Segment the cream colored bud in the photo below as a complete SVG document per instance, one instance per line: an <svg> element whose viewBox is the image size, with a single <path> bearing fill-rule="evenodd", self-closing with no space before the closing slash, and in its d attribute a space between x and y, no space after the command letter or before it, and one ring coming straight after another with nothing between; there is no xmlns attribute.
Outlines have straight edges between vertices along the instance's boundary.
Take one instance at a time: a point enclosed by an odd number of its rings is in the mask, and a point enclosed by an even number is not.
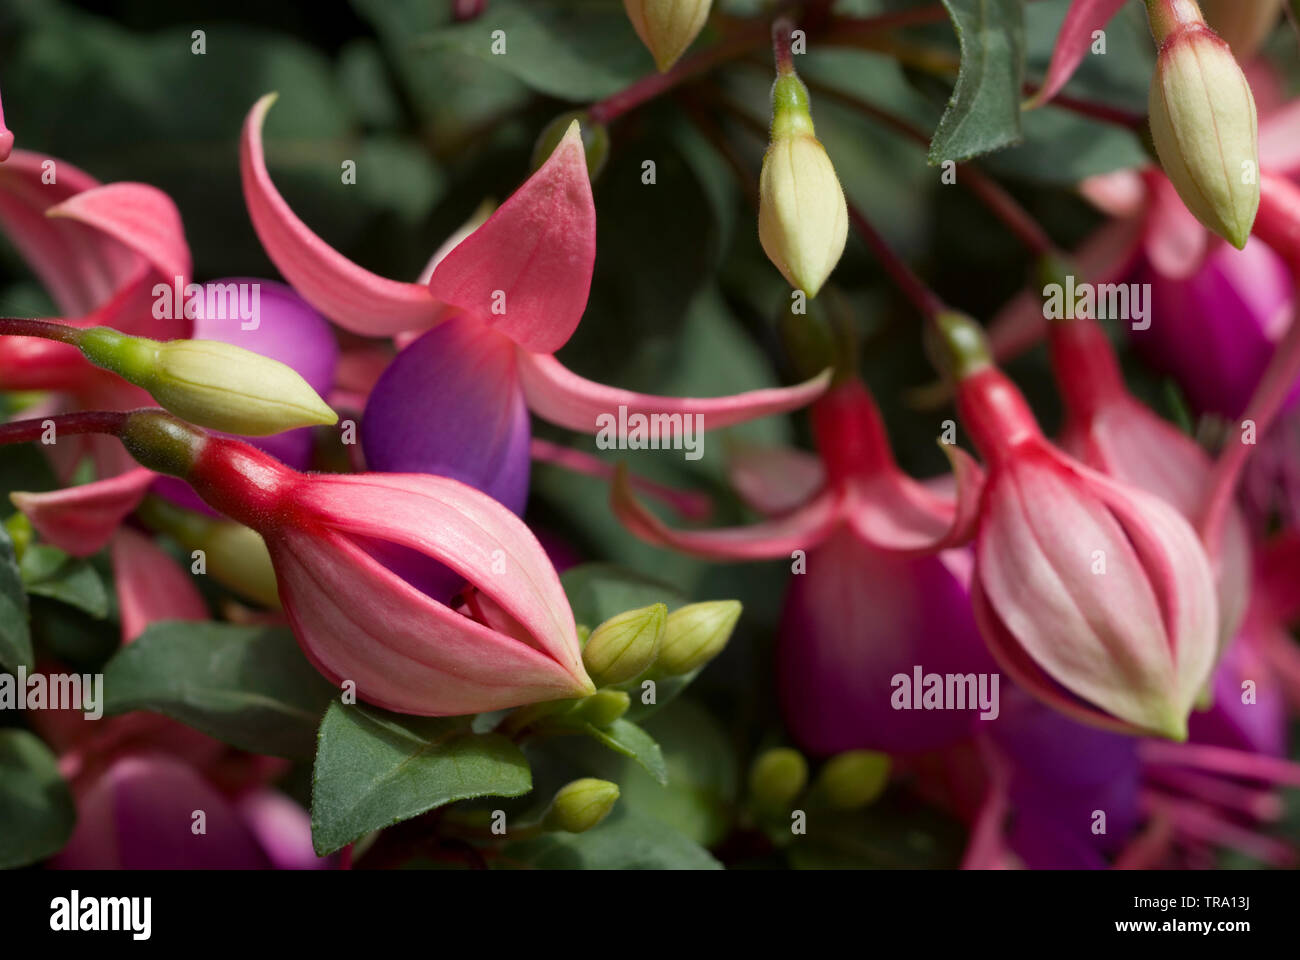
<svg viewBox="0 0 1300 960"><path fill-rule="evenodd" d="M733 600L704 602L686 605L672 612L667 619L663 645L658 657L658 665L666 674L675 675L688 673L702 666L720 654L728 642L742 611L740 602Z"/></svg>
<svg viewBox="0 0 1300 960"><path fill-rule="evenodd" d="M645 607L625 612L607 620L594 630L583 648L583 660L591 677L599 684L616 684L635 677L655 662L662 646L668 610L664 604L658 603Z"/></svg>
<svg viewBox="0 0 1300 960"><path fill-rule="evenodd" d="M660 71L668 71L696 38L707 20L711 6L711 0L624 0L625 9L637 34L651 53Z"/></svg>
<svg viewBox="0 0 1300 960"><path fill-rule="evenodd" d="M1256 108L1249 84L1227 44L1201 23L1178 26L1162 43L1150 91L1149 106L1152 137L1164 170L1185 204L1202 224L1240 249L1247 243L1259 204L1258 136Z"/></svg>

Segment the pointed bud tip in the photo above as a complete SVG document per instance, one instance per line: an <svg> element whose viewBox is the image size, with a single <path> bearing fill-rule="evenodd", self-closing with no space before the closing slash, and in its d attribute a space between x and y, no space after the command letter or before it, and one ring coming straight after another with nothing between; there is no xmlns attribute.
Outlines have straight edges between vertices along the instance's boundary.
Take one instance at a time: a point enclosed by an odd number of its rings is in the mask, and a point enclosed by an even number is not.
<svg viewBox="0 0 1300 960"><path fill-rule="evenodd" d="M736 599L689 604L674 611L667 617L663 646L657 664L669 675L682 675L702 667L720 654L727 644L743 610L742 604Z"/></svg>

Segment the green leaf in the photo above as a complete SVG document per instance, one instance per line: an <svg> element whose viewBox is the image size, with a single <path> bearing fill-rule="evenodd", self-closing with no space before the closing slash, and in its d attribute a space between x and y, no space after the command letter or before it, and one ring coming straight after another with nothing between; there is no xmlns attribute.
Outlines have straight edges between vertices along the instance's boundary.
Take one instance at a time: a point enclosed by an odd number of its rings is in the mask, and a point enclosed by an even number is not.
<svg viewBox="0 0 1300 960"><path fill-rule="evenodd" d="M611 617L629 610L660 602L664 603L671 609L686 603L686 598L672 586L615 565L593 563L580 565L567 570L561 577L561 584L573 610L576 622L593 628Z"/></svg>
<svg viewBox="0 0 1300 960"><path fill-rule="evenodd" d="M425 39L429 46L457 49L508 71L536 91L575 101L591 101L610 95L644 75L656 72L653 60L638 39L621 5L603 0L523 0L494 0L488 15L474 21L436 31ZM504 31L505 53L493 53L494 32Z"/></svg>
<svg viewBox="0 0 1300 960"><path fill-rule="evenodd" d="M28 621L28 606L20 571L14 552L12 541L6 529L0 524L0 666L13 670L20 665L30 669L35 665Z"/></svg>
<svg viewBox="0 0 1300 960"><path fill-rule="evenodd" d="M43 544L34 544L26 550L20 564L22 578L28 592L49 598L74 607L97 619L104 619L109 613L109 596L103 580L97 570L86 560L73 557L55 547Z"/></svg>
<svg viewBox="0 0 1300 960"><path fill-rule="evenodd" d="M1022 0L943 0L955 27L961 48L961 67L954 91L930 145L929 163L936 166L948 160L959 162L1018 143L1022 138L1020 108L1025 57L1025 32Z"/></svg>
<svg viewBox="0 0 1300 960"><path fill-rule="evenodd" d="M543 724L542 728L561 729L584 734L624 757L634 760L660 784L668 784L668 773L659 744L639 726L625 719L620 719L605 727L599 727L587 721L562 716Z"/></svg>
<svg viewBox="0 0 1300 960"><path fill-rule="evenodd" d="M722 870L721 865L708 851L661 821L631 812L616 806L610 817L596 828L581 834L554 833L507 846L505 854L512 862L541 869L700 870Z"/></svg>
<svg viewBox="0 0 1300 960"><path fill-rule="evenodd" d="M112 715L140 708L159 712L234 746L257 753L291 757L310 757L318 721L337 692L305 659L288 629L173 621L153 624L133 643L120 651L105 667L105 712Z"/></svg>
<svg viewBox="0 0 1300 960"><path fill-rule="evenodd" d="M496 734L474 734L465 718L423 718L398 715L367 706L346 706L332 702L320 727L314 775L312 806L313 843L319 856L329 854L369 832L386 827L454 801L485 796L517 797L532 789L531 771L523 754L509 739Z"/></svg>
<svg viewBox="0 0 1300 960"><path fill-rule="evenodd" d="M57 758L39 739L26 730L0 730L0 837L0 869L19 867L39 861L59 851L71 835L76 819L75 807L66 783L58 770Z"/></svg>

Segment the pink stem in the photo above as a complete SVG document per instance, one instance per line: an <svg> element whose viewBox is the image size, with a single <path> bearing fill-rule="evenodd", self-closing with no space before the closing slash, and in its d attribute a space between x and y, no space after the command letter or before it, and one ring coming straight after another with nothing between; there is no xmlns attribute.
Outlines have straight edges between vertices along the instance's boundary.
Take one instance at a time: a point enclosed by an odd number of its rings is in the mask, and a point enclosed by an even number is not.
<svg viewBox="0 0 1300 960"><path fill-rule="evenodd" d="M41 439L51 423L55 427L55 434L105 434L114 436L119 435L128 413L117 411L93 411L68 414L52 417L22 420L0 425L0 445L33 442Z"/></svg>
<svg viewBox="0 0 1300 960"><path fill-rule="evenodd" d="M79 343L82 329L61 322L38 319L0 317L0 335L35 337L75 345Z"/></svg>
<svg viewBox="0 0 1300 960"><path fill-rule="evenodd" d="M582 475L612 482L616 472L615 466L585 452L556 444L534 437L531 442L530 452L534 460L563 468ZM668 505L685 519L705 520L712 512L712 502L706 495L687 491L679 491L640 477L632 476L629 481L633 487L648 497Z"/></svg>
<svg viewBox="0 0 1300 960"><path fill-rule="evenodd" d="M1295 859L1295 852L1284 843L1255 833L1218 817L1192 802L1172 799L1150 791L1142 794L1140 799L1144 807L1167 815L1178 829L1197 839L1225 848L1239 851L1276 866L1290 865Z"/></svg>

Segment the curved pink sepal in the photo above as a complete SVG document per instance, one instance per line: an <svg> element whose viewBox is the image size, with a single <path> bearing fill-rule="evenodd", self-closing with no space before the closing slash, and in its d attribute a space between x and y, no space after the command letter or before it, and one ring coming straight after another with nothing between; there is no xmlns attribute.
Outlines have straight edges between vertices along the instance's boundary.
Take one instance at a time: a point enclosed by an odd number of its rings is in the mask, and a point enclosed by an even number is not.
<svg viewBox="0 0 1300 960"><path fill-rule="evenodd" d="M208 619L208 610L194 582L172 557L154 543L153 539L124 526L112 536L110 551L119 609L123 644L131 643L152 623L164 620L202 621Z"/></svg>
<svg viewBox="0 0 1300 960"><path fill-rule="evenodd" d="M113 183L80 192L46 211L46 217L69 218L96 229L138 253L169 283L180 277L187 283L191 273L191 259L179 211L172 200L164 192L146 184L134 183Z"/></svg>
<svg viewBox="0 0 1300 960"><path fill-rule="evenodd" d="M975 531L983 482L983 471L973 458L962 449L948 444L941 444L952 465L956 491L955 499L945 498L897 470L884 470L853 488L847 510L849 524L862 540L880 550L909 555L927 555L968 543Z"/></svg>
<svg viewBox="0 0 1300 960"><path fill-rule="evenodd" d="M534 437L530 444L530 454L533 460L562 468L586 476L608 481L614 479L616 472L615 465L583 451ZM640 476L631 476L630 481L632 486L646 496L670 507L681 516L693 520L702 520L707 518L713 507L708 496L697 492L677 490Z"/></svg>
<svg viewBox="0 0 1300 960"><path fill-rule="evenodd" d="M3 103L0 101L0 162L6 161L11 154L14 143L14 135L7 127L5 123L3 109Z"/></svg>
<svg viewBox="0 0 1300 960"><path fill-rule="evenodd" d="M366 336L391 336L402 331L426 329L438 320L440 306L423 285L388 280L358 266L328 245L295 215L274 185L265 166L262 132L265 117L277 95L268 93L255 104L246 119L240 142L240 168L244 195L252 224L269 257L294 289L326 316L347 330Z"/></svg>
<svg viewBox="0 0 1300 960"><path fill-rule="evenodd" d="M1126 0L1073 0L1060 30L1049 66L1042 86L1025 105L1026 110L1043 105L1058 93L1067 83L1093 44L1093 32L1102 29L1123 5Z"/></svg>
<svg viewBox="0 0 1300 960"><path fill-rule="evenodd" d="M568 341L587 306L596 249L596 214L581 136L576 121L545 163L479 227L447 253L433 271L428 287L435 298L473 313L531 352L552 353Z"/></svg>
<svg viewBox="0 0 1300 960"><path fill-rule="evenodd" d="M123 519L139 504L157 474L145 468L138 467L116 476L46 493L15 492L9 496L12 501L28 518L45 541L74 556L88 556L97 552L107 544Z"/></svg>
<svg viewBox="0 0 1300 960"><path fill-rule="evenodd" d="M794 550L810 550L822 542L844 519L844 495L837 491L825 493L791 513L779 518L743 527L689 530L676 530L668 527L635 498L627 478L626 465L620 464L611 492L611 506L618 519L634 534L647 542L693 555L718 560L756 560L789 557Z"/></svg>
<svg viewBox="0 0 1300 960"><path fill-rule="evenodd" d="M713 430L754 419L801 408L824 393L830 382L830 370L794 387L764 389L718 398L676 398L648 395L596 383L571 372L552 356L520 350L518 370L528 404L535 414L555 424L586 433L599 433L606 424L621 430L620 408L624 408L627 418L635 414L675 416L681 418L671 427L675 431L685 426L685 418L699 413L702 430Z"/></svg>
<svg viewBox="0 0 1300 960"><path fill-rule="evenodd" d="M813 498L826 482L826 471L820 459L814 454L793 448L746 446L737 445L728 452L728 476L733 487L749 507L767 516L776 516L792 511Z"/></svg>

